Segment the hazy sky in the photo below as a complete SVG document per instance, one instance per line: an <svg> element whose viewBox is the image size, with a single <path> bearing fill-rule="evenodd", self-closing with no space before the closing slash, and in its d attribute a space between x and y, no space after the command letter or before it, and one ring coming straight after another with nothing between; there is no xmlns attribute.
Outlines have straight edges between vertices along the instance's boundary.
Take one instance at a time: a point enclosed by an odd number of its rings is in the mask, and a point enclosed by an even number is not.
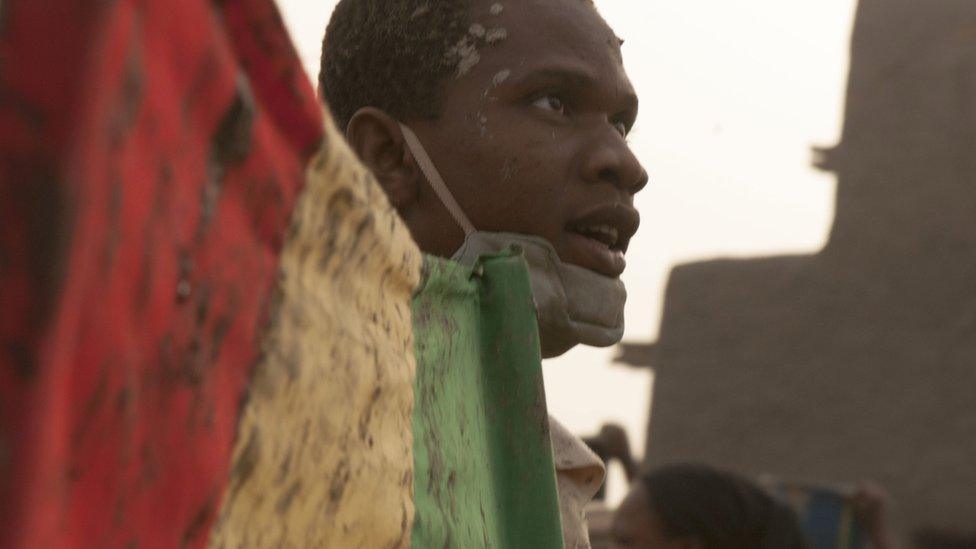
<svg viewBox="0 0 976 549"><path fill-rule="evenodd" d="M835 178L811 169L811 147L833 145L839 139L848 61L848 48L855 0L819 0L815 2L789 2L781 0L596 0L597 6L625 42L625 62L641 100L640 116L630 142L652 177L648 186L636 199L643 223L628 252L628 270L624 277L629 292L626 341L652 341L656 338L666 276L672 265L705 258L815 252L825 241L833 213ZM650 397L651 373L610 365L614 350L577 349L544 365L550 411L578 433L594 431L609 418L627 426L636 453L642 453ZM312 80L317 77L321 38L335 0L277 0ZM620 471L613 471L609 488L611 501L624 495Z"/></svg>

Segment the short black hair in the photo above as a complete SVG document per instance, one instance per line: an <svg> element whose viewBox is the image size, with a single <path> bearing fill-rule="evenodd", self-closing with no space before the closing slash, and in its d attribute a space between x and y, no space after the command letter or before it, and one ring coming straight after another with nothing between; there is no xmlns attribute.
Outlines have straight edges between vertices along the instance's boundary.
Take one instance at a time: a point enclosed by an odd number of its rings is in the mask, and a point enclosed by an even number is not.
<svg viewBox="0 0 976 549"><path fill-rule="evenodd" d="M686 463L665 466L655 470L644 472L640 478L648 494L648 504L660 519L669 537L690 537L699 539L706 549L807 549L809 545L803 534L796 514L785 504L776 500L752 482L741 476L700 464Z"/></svg>
<svg viewBox="0 0 976 549"><path fill-rule="evenodd" d="M472 8L476 0L341 0L337 5L328 25L323 42L319 80L320 93L343 131L354 113L364 106L376 107L401 120L410 116L436 118L442 110L444 80L457 72L462 48L467 44L470 48L478 38L471 31Z"/></svg>

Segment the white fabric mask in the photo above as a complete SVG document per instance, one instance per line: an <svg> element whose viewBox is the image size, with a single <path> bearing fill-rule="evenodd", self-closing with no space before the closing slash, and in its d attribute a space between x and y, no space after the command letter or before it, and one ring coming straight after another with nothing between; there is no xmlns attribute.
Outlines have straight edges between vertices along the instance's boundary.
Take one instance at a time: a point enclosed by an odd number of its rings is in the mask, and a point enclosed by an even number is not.
<svg viewBox="0 0 976 549"><path fill-rule="evenodd" d="M481 255L501 252L514 246L521 250L528 264L531 285L536 306L543 359L558 356L580 343L598 347L612 346L622 339L624 328L623 310L626 299L626 291L621 279L607 277L587 269L562 262L552 245L545 239L534 235L480 231L476 230L456 201L417 137L409 127L400 124L407 145L436 194L465 233L465 241L451 259L465 265L473 266Z"/></svg>

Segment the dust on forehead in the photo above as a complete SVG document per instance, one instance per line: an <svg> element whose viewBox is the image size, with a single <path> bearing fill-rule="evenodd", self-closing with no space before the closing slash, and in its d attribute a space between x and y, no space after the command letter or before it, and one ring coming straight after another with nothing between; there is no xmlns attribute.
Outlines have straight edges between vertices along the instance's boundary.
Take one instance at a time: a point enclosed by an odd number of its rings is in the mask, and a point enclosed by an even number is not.
<svg viewBox="0 0 976 549"><path fill-rule="evenodd" d="M482 49L505 40L508 36L507 28L499 24L499 17L505 10L505 5L499 2L494 2L488 8L487 21L483 19L479 22L477 17L473 17L466 34L445 53L445 62L454 67L455 78L459 78L468 72L480 62Z"/></svg>
<svg viewBox="0 0 976 549"><path fill-rule="evenodd" d="M330 21L323 44L319 82L321 94L340 126L345 127L357 109L368 106L378 108L399 119L438 117L444 104L445 82L470 73L490 50L514 43L513 33L531 36L531 29L541 27L526 8L531 5L546 9L545 20L552 20L562 12L574 12L589 23L583 31L590 37L597 31L604 41L610 30L594 27L593 11L585 16L571 8L593 5L589 0L340 0ZM501 69L514 67L498 67L489 78Z"/></svg>
<svg viewBox="0 0 976 549"><path fill-rule="evenodd" d="M567 2L591 11L585 15L595 16L602 29L598 40L603 40L618 59L623 40L616 36L596 10L592 0L522 0L517 3L491 0L480 4L473 12L467 34L449 49L445 55L445 62L455 69L455 77L459 78L467 73L481 61L485 47L498 44L507 39L514 28L511 18L517 16L538 24L538 22L552 19L554 14L575 31L588 35L593 35L593 29L585 29L585 21L594 21L589 17L581 17L577 14L566 13ZM521 9L522 13L515 14Z"/></svg>

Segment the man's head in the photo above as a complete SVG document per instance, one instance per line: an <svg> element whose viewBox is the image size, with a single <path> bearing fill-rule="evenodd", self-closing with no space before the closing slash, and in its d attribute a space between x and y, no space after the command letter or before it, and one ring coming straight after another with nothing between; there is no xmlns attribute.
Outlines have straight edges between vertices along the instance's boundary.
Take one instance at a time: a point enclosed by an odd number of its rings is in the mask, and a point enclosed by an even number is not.
<svg viewBox="0 0 976 549"><path fill-rule="evenodd" d="M405 143L398 121L413 128L463 210L478 230L533 234L549 240L562 260L615 278L624 269L623 252L638 223L632 196L646 184L646 174L624 140L637 114L637 99L621 63L620 42L587 0L341 0L324 39L320 88L355 151L377 177L424 251L449 258L463 243L464 234L430 187Z"/></svg>

